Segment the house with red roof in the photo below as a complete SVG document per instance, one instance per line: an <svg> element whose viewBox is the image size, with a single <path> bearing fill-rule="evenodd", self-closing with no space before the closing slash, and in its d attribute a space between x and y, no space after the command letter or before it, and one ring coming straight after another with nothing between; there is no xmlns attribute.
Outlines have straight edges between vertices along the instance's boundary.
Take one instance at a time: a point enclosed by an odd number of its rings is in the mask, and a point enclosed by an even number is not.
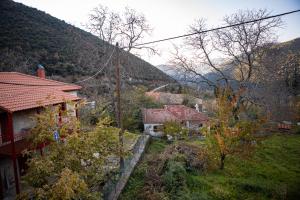
<svg viewBox="0 0 300 200"><path fill-rule="evenodd" d="M208 117L206 117L203 113L199 112L196 110L188 107L184 105L165 105L163 109L144 109L143 112L143 117L144 129L145 133L149 134L153 136L162 136L163 134L163 124L166 122L171 121L175 121L180 123L184 126L188 128L190 130L195 130L197 131L201 127L208 122Z"/></svg>
<svg viewBox="0 0 300 200"><path fill-rule="evenodd" d="M29 146L28 141L24 139L35 124L32 117L41 110L43 106L54 105L61 105L61 109L67 109L71 115L77 116L77 111L75 107L68 104L67 102L80 100L78 93L82 86L51 80L46 78L44 68L40 65L37 71L37 76L33 76L16 72L0 72L0 193L9 195L9 193L19 193L20 189L19 184L19 177L24 171L26 159L22 156L21 152Z"/></svg>

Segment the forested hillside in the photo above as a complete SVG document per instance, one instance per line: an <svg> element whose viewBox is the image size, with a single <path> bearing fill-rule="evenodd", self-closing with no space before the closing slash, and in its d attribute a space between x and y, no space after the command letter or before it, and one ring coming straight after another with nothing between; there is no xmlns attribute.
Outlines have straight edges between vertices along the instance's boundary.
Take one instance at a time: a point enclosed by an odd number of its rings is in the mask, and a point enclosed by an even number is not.
<svg viewBox="0 0 300 200"><path fill-rule="evenodd" d="M36 67L39 63L45 66L47 75L55 79L63 80L69 82L75 82L85 78L93 74L103 67L113 50L112 46L89 33L77 28L34 8L31 8L19 3L8 0L1 0L0 5L0 71L17 71L31 74L35 74ZM170 77L165 74L145 61L127 52L123 52L122 55L123 76L126 81L135 84L143 84L148 86L154 83L173 81ZM84 86L88 85L95 88L100 93L111 89L107 81L113 82L110 77L113 77L113 64L111 61L102 73L97 76L97 80L92 80L83 84ZM112 62L115 56L112 56Z"/></svg>

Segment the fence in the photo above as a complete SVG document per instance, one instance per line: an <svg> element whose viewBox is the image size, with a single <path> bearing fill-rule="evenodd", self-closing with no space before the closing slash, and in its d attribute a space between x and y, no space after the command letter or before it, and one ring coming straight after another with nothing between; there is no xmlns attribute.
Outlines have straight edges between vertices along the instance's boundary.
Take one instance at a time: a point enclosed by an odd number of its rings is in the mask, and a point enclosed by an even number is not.
<svg viewBox="0 0 300 200"><path fill-rule="evenodd" d="M140 159L150 139L150 135L142 135L138 140L133 149L133 154L124 160L124 168L121 173L114 177L109 180L104 187L103 193L104 195L104 199L109 200L117 200L122 191L126 185L127 182L136 165Z"/></svg>
<svg viewBox="0 0 300 200"><path fill-rule="evenodd" d="M29 131L22 131L19 133L15 133L14 136L14 141L17 142L17 141L25 139L29 133ZM5 135L1 135L0 133L0 147L3 146L7 145L11 143L10 137Z"/></svg>

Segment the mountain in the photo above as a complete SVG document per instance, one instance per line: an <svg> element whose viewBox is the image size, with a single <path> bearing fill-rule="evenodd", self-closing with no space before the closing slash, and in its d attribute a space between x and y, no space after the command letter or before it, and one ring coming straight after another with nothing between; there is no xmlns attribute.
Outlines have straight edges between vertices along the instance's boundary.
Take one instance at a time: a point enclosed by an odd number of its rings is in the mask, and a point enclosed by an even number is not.
<svg viewBox="0 0 300 200"><path fill-rule="evenodd" d="M115 50L113 46L101 40L95 36L41 11L10 0L0 0L0 71L17 71L30 74L35 74L37 64L41 64L46 68L47 75L54 79L62 80L68 82L75 82L91 76L104 66L110 55ZM134 85L138 84L142 84L147 86L163 84L174 81L173 79L147 62L132 54L123 51L121 52L122 62L122 77L125 77L125 82L129 82ZM109 62L106 68L97 77L97 79L82 83L82 85L91 88L95 88L89 92L105 93L110 90L114 81L114 68L112 62ZM112 61L116 58L112 55Z"/></svg>
<svg viewBox="0 0 300 200"><path fill-rule="evenodd" d="M162 65L157 65L156 68L157 68L173 78L177 80L179 80L179 76L180 76L179 72L176 70L176 66L172 65L160 64Z"/></svg>
<svg viewBox="0 0 300 200"><path fill-rule="evenodd" d="M262 60L263 66L269 70L268 72L269 74L263 75L265 79L269 75L272 79L274 74L270 74L276 71L278 73L282 65L286 65L286 62L289 61L289 65L294 65L299 67L299 63L296 61L300 59L300 38L297 38L290 41L279 43L268 44L264 48L265 54ZM157 68L163 71L167 74L172 77L179 82L183 84L192 84L187 80L194 80L195 78L194 74L189 74L182 72L183 73L178 72L178 67L171 65L158 65ZM229 77L233 77L237 68L235 67L234 63L227 61L223 59L214 59L213 63L218 63L222 68L223 73ZM213 82L215 82L221 78L220 73L213 71L202 74L204 77ZM289 68L294 71L289 74L285 71L286 76L294 76L297 78L294 78L298 87L300 88L300 81L298 84L297 80L300 80L300 69L294 70L298 68ZM203 89L209 89L206 83L201 83L196 85L197 87ZM261 71L254 71L252 76L261 76ZM235 81L231 81L232 86L234 87L237 85ZM294 55L295 58L293 62L289 56ZM201 80L197 75L197 77Z"/></svg>

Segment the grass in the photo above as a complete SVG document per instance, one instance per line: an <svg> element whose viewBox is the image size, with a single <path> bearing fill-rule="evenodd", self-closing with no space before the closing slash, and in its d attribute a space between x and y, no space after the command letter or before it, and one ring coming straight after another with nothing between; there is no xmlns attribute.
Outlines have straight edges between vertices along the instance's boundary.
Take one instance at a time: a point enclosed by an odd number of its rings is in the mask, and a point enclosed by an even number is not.
<svg viewBox="0 0 300 200"><path fill-rule="evenodd" d="M129 200L136 199L136 198L140 192L141 192L144 185L144 180L146 172L148 169L147 161L153 157L153 155L157 155L162 152L163 152L167 144L164 140L156 139L152 139L146 151L142 160L138 165L134 171L132 176L130 178L125 188L125 189L120 197L120 199L124 199Z"/></svg>
<svg viewBox="0 0 300 200"><path fill-rule="evenodd" d="M213 170L205 173L194 170L187 171L186 177L186 181L190 196L190 199L279 199L300 199L300 135L274 135L266 138L259 144L257 149L251 157L247 159L243 159L239 157L235 156L228 157L226 161L224 170ZM143 159L134 172L121 196L121 199L135 199L136 195L140 192L144 184L144 177L146 170L150 170L147 165L147 159L151 158L155 155L161 153L167 145L164 141L154 140L150 145Z"/></svg>

